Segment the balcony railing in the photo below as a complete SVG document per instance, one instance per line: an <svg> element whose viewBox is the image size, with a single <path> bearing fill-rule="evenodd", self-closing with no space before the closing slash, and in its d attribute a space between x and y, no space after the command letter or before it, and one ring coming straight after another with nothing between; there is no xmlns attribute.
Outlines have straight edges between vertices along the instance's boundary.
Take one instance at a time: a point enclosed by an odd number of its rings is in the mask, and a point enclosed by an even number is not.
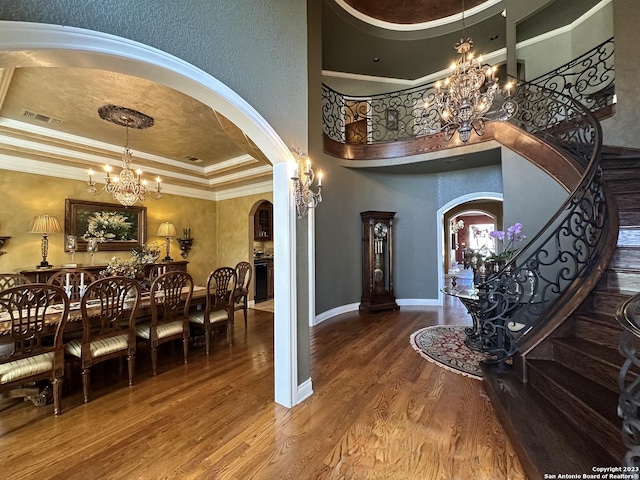
<svg viewBox="0 0 640 480"><path fill-rule="evenodd" d="M437 91L434 82L399 91L365 97L344 95L323 84L323 133L334 142L350 144L379 144L411 139L426 136L431 131L438 130L441 126L438 112L433 106ZM612 104L614 98L613 37L577 58L558 68L529 82L556 92L566 94L593 111ZM501 104L503 99L498 98L495 104Z"/></svg>

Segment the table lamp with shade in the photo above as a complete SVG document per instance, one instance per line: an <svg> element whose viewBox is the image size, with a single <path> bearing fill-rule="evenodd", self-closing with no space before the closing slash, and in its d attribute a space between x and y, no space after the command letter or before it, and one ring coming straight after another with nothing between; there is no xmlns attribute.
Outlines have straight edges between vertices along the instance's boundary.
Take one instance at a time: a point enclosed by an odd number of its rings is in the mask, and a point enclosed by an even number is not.
<svg viewBox="0 0 640 480"><path fill-rule="evenodd" d="M176 231L175 226L171 223L167 221L162 223L158 229L157 236L161 236L166 237L166 257L162 260L165 262L170 262L173 260L170 256L170 245L171 237L176 237Z"/></svg>
<svg viewBox="0 0 640 480"><path fill-rule="evenodd" d="M57 217L46 214L42 214L34 217L28 230L29 233L38 233L43 235L41 243L42 262L35 268L50 268L53 266L47 262L48 250L48 233L56 233L63 232Z"/></svg>

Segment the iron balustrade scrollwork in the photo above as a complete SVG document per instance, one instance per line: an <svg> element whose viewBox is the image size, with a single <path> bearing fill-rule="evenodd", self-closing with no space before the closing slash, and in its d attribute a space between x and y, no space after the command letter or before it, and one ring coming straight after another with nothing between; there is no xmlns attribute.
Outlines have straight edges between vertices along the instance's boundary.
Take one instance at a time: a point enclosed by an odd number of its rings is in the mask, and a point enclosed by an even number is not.
<svg viewBox="0 0 640 480"><path fill-rule="evenodd" d="M424 136L441 127L437 110L433 107L437 91L433 83L395 92L364 97L357 97L344 95L323 84L323 131L326 136L339 143L360 143L369 144L390 142Z"/></svg>
<svg viewBox="0 0 640 480"><path fill-rule="evenodd" d="M614 82L615 78L614 69L614 39L610 38L582 55L548 73L539 76L529 82L570 96L592 111L599 109L612 104L615 91Z"/></svg>
<svg viewBox="0 0 640 480"><path fill-rule="evenodd" d="M598 121L588 109L569 97L537 85L525 84L519 86L514 97L519 105L518 113L514 121L520 128L561 150L583 168L582 180L545 227L501 269L477 287L481 312L475 320L477 327L470 335L467 343L471 347L494 357L496 362L502 362L516 353L523 338L537 325L548 321L552 305L564 295L570 295L578 289L582 281L596 265L606 245L605 237L608 231L609 220L602 188L602 174L599 164L601 141L601 130Z"/></svg>
<svg viewBox="0 0 640 480"><path fill-rule="evenodd" d="M323 132L329 138L340 143L378 144L426 136L441 130L442 126L435 104L437 90L434 82L390 93L367 96L350 96L339 93L323 84L322 91ZM553 91L567 95L590 110L595 111L614 102L614 43L612 38L571 61L529 82ZM523 108L530 108L524 112L534 112L540 121L545 115L554 115L554 111L544 104L544 99L531 97ZM495 105L502 105L504 98L498 95ZM542 101L542 105L535 105L536 100ZM548 126L545 119L543 126Z"/></svg>
<svg viewBox="0 0 640 480"><path fill-rule="evenodd" d="M640 466L640 374L640 359L638 350L640 346L640 320L636 313L640 305L640 293L619 305L616 310L615 317L623 328L619 341L619 351L624 356L625 360L619 373L618 381L620 392L618 407L618 414L622 419L622 440L628 450L623 459L623 466L636 467Z"/></svg>

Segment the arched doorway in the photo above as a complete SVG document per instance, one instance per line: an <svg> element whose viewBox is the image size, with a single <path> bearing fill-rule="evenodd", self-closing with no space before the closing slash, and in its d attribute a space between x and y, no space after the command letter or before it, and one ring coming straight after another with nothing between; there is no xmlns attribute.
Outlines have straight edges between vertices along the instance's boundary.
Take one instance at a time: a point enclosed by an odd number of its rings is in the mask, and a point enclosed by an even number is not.
<svg viewBox="0 0 640 480"><path fill-rule="evenodd" d="M273 219L273 204L268 200L264 199L257 202L253 205L249 219L251 235L250 236L250 253L254 266L254 281L253 290L254 304L269 302L273 303L274 293L274 264Z"/></svg>
<svg viewBox="0 0 640 480"><path fill-rule="evenodd" d="M275 283L280 286L277 290L290 293L276 298L274 321L275 401L289 408L298 403L296 316L296 288L295 269L288 267L295 264L295 211L290 207L291 185L287 171L287 161L291 159L291 153L282 139L261 115L234 91L207 73L171 55L134 41L79 28L23 22L0 21L0 59L4 67L32 66L93 68L137 76L165 85L192 97L218 111L246 133L273 165L274 213L276 231L274 249L279 253L275 259L277 263ZM78 178L84 178L84 173L78 173Z"/></svg>
<svg viewBox="0 0 640 480"><path fill-rule="evenodd" d="M441 290L444 287L445 277L449 268L453 249L452 250L451 221L463 212L474 213L468 218L480 218L478 215L486 216L486 218L495 218L496 225L500 226L502 222L502 193L496 192L475 192L455 198L441 207L438 211L438 217L440 221L438 225L438 244L437 246L439 254L438 262L439 266L438 271L438 304L442 306L444 299L444 295Z"/></svg>

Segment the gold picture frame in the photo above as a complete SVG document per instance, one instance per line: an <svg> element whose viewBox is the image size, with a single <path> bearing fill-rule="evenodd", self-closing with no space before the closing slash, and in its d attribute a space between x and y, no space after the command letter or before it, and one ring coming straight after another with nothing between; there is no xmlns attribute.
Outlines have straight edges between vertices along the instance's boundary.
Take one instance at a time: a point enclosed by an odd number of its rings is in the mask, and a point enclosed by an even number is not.
<svg viewBox="0 0 640 480"><path fill-rule="evenodd" d="M65 199L65 240L67 235L76 235L79 252L86 249L88 237L99 237L99 250L106 251L115 251L132 250L137 247L141 247L146 243L147 231L147 209L143 206L136 206L126 207L122 205L71 199Z"/></svg>

